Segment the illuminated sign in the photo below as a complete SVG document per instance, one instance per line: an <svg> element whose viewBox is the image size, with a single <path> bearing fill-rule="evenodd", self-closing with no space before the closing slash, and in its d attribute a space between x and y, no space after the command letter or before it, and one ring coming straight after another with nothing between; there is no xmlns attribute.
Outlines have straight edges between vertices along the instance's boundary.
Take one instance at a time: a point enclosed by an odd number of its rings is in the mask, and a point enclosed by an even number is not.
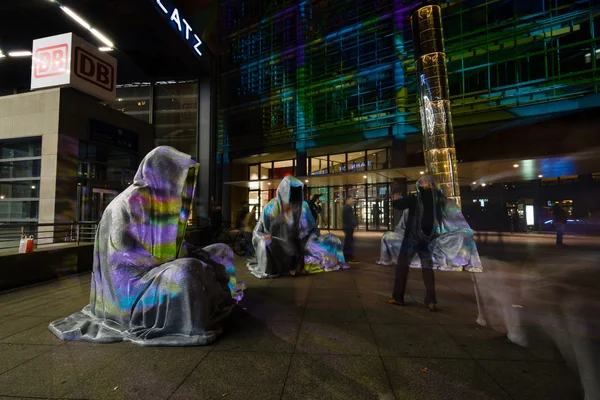
<svg viewBox="0 0 600 400"><path fill-rule="evenodd" d="M534 224L534 206L532 205L527 205L525 206L526 222L528 226L533 226Z"/></svg>
<svg viewBox="0 0 600 400"><path fill-rule="evenodd" d="M203 56L199 48L202 43L201 39L198 36L192 29L186 19L181 17L178 9L174 7L170 9L166 7L163 0L155 0L157 6L164 15L169 21L173 27L175 29L180 33L182 38L190 45L198 56Z"/></svg>
<svg viewBox="0 0 600 400"><path fill-rule="evenodd" d="M31 90L37 89L68 85L105 101L112 102L116 100L116 90L117 60L103 52L89 43L71 33L68 33L34 40L32 53Z"/></svg>
<svg viewBox="0 0 600 400"><path fill-rule="evenodd" d="M363 168L366 166L372 166L372 162L370 161L369 160L366 164L363 162L350 164L348 168L348 170L353 170L359 168ZM346 167L341 165L340 170L342 172L346 171Z"/></svg>

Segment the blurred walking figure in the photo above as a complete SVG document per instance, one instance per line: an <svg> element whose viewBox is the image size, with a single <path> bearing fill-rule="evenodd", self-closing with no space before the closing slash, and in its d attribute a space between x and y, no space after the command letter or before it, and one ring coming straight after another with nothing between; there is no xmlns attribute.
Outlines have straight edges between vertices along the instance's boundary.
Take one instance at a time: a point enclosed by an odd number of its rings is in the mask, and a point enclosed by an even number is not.
<svg viewBox="0 0 600 400"><path fill-rule="evenodd" d="M516 232L518 232L519 226L519 215L517 211L513 209L511 212L510 218L511 230L511 234L513 234Z"/></svg>
<svg viewBox="0 0 600 400"><path fill-rule="evenodd" d="M567 222L567 214L565 210L560 206L557 202L553 207L552 212L553 214L554 224L557 230L556 243L558 246L563 245L563 240L565 229Z"/></svg>
<svg viewBox="0 0 600 400"><path fill-rule="evenodd" d="M254 257L255 250L252 243L252 234L257 224L256 214L257 212L257 205L254 205L251 211L247 213L243 220L243 225L246 247L246 256L250 258Z"/></svg>
<svg viewBox="0 0 600 400"><path fill-rule="evenodd" d="M372 213L373 217L373 224L376 230L377 229L378 231L380 224L380 210L378 202L373 205Z"/></svg>
<svg viewBox="0 0 600 400"><path fill-rule="evenodd" d="M243 228L243 222L249 211L249 203L246 201L241 204L241 205L236 211L236 220L235 227L241 229Z"/></svg>
<svg viewBox="0 0 600 400"><path fill-rule="evenodd" d="M355 197L348 197L346 200L342 216L342 225L345 236L344 243L344 255L347 262L355 262L354 255L354 231L357 225L356 218L354 212Z"/></svg>
<svg viewBox="0 0 600 400"><path fill-rule="evenodd" d="M322 211L322 208L320 202L320 198L321 194L315 194L308 203L311 213L314 219L317 226L319 226L319 217Z"/></svg>

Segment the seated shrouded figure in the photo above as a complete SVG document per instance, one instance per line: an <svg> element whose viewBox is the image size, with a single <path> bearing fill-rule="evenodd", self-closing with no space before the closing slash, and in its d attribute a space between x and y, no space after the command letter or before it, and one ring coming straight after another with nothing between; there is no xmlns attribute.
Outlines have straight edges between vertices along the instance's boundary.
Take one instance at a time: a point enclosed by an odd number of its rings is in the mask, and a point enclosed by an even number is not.
<svg viewBox="0 0 600 400"><path fill-rule="evenodd" d="M225 245L215 245L196 250L197 257L189 257L184 237L194 195L198 164L187 155L165 145L153 150L143 159L135 176L133 184L113 200L106 209L99 224L95 240L90 302L83 310L63 319L50 323L49 329L61 339L106 343L128 341L141 345L177 346L204 345L214 342L221 332L219 325L243 296L242 284L236 283L233 252Z"/></svg>
<svg viewBox="0 0 600 400"><path fill-rule="evenodd" d="M436 231L429 247L432 254L434 268L440 270L459 271L482 272L481 262L473 236L473 232L456 203L453 199L443 198L442 215L436 217L439 221L436 225ZM399 222L394 231L386 232L381 239L381 246L380 259L376 264L387 265L396 265L404 238L410 210L405 209ZM411 261L411 267L420 269L420 259L417 254ZM442 193L438 185L433 188L436 193Z"/></svg>
<svg viewBox="0 0 600 400"><path fill-rule="evenodd" d="M348 267L345 262L340 239L332 234L321 235L317 227L308 204L304 199L304 184L295 177L284 177L277 190L277 196L268 202L253 232L253 244L256 251L256 257L248 261L248 267L252 274L259 278L273 278L289 272L293 275L337 270Z"/></svg>

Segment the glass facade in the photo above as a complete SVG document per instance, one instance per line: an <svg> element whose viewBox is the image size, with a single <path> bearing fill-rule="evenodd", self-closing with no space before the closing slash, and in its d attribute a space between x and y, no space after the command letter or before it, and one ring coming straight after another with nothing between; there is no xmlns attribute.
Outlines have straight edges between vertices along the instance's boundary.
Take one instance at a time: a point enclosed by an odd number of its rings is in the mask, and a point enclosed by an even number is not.
<svg viewBox="0 0 600 400"><path fill-rule="evenodd" d="M41 137L13 140L0 140L0 222L36 221L38 219L39 207L41 164Z"/></svg>
<svg viewBox="0 0 600 400"><path fill-rule="evenodd" d="M145 122L152 123L155 127L155 142L156 146L164 145L173 147L192 156L196 160L197 158L198 114L198 81L162 81L154 83L144 82L117 86L117 102L108 105Z"/></svg>
<svg viewBox="0 0 600 400"><path fill-rule="evenodd" d="M391 183L383 184L369 184L313 187L309 185L306 189L306 201L310 200L314 194L320 194L322 212L317 222L320 228L329 229L342 229L342 211L346 197L352 196L357 199L355 207L359 229L376 230L387 230L393 222L390 198ZM312 157L308 158L309 175L315 175L340 174L389 168L389 148L378 149ZM283 178L289 175L295 176L296 159L248 165L248 179L251 181ZM255 189L249 189L249 206L259 205L261 210L276 194L276 189L268 190L260 190L257 183Z"/></svg>
<svg viewBox="0 0 600 400"><path fill-rule="evenodd" d="M326 137L339 143L383 136L396 132L420 135L420 121L416 98L416 76L409 16L421 2L414 0L352 0L301 2L254 0L226 0L220 4L220 25L222 32L219 151L243 150L255 145L293 143L310 144L312 140ZM594 1L506 0L464 0L441 3L446 46L452 112L454 116L485 114L482 119L495 118L492 112L522 106L541 105L539 114L548 109L547 102L595 93L599 90L600 18Z"/></svg>
<svg viewBox="0 0 600 400"><path fill-rule="evenodd" d="M156 131L155 142L157 146L162 145L171 146L185 153L190 154L195 160L197 158L198 110L198 85L195 81L187 83L158 85L155 86L154 124Z"/></svg>

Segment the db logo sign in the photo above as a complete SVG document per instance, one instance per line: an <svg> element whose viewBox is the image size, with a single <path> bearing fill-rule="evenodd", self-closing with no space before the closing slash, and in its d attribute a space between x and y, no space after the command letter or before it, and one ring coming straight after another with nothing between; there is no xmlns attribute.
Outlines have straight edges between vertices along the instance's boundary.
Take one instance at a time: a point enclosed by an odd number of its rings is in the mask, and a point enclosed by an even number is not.
<svg viewBox="0 0 600 400"><path fill-rule="evenodd" d="M69 62L69 44L61 44L37 49L34 55L34 74L35 78L42 78L60 75L67 73Z"/></svg>
<svg viewBox="0 0 600 400"><path fill-rule="evenodd" d="M115 82L115 68L108 63L102 60L93 54L79 47L76 47L74 56L75 58L74 72L76 76L82 79L107 91L111 92L114 90Z"/></svg>

